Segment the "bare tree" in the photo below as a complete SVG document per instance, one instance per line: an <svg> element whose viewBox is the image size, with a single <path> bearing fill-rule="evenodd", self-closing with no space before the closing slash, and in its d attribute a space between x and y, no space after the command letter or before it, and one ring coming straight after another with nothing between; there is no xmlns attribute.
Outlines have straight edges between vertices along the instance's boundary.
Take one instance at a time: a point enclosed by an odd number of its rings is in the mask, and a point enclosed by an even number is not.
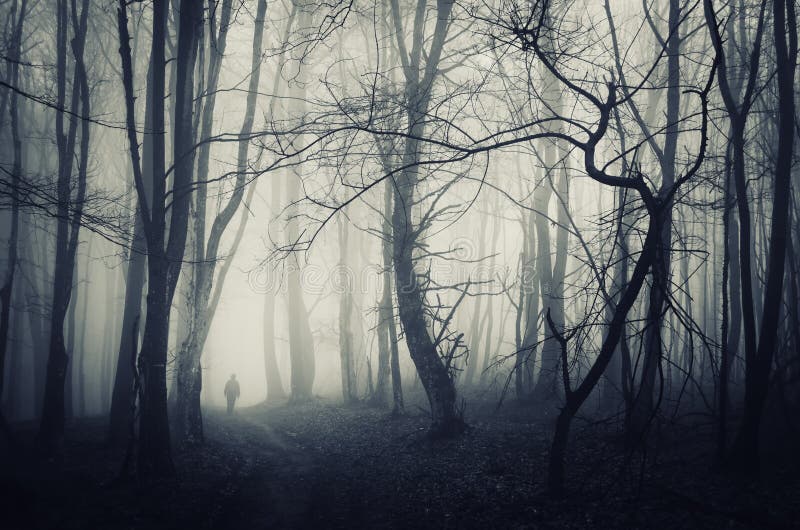
<svg viewBox="0 0 800 530"><path fill-rule="evenodd" d="M64 342L64 324L71 297L74 271L83 204L85 198L89 148L89 88L83 54L86 40L89 0L82 0L80 13L76 2L72 2L69 10L66 0L59 0L56 5L57 24L56 99L56 134L58 154L57 201L57 225L55 263L53 275L53 296L50 326L49 353L42 414L38 439L41 449L49 454L58 452L62 443L64 428L64 389L69 359ZM67 64L68 36L71 26L73 37L70 41L74 65L69 111L69 126L64 128L68 68ZM73 198L73 168L79 123L81 127L76 192Z"/></svg>

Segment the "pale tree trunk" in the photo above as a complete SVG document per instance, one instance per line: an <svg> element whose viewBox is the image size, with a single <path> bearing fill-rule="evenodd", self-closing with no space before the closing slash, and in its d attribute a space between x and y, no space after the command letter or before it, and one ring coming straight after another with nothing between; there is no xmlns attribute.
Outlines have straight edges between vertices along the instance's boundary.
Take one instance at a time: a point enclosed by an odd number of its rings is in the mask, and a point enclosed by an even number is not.
<svg viewBox="0 0 800 530"><path fill-rule="evenodd" d="M568 222L569 195L567 180L567 153L560 141L549 139L546 144L544 152L545 174L534 190L534 207L537 213L535 217L536 241L536 272L541 287L542 309L549 312L557 329L563 329L565 320L564 315L564 278L566 269L568 236L565 226ZM561 392L559 382L560 346L545 325L539 374L534 391L534 398L537 402L552 405L560 398ZM547 69L543 67L545 83L543 89L544 99L548 108L557 116L561 113L562 103L557 80ZM557 195L557 210L556 225L555 260L551 260L551 241L550 226L552 222L546 217L553 194ZM553 132L560 132L562 126L556 125Z"/></svg>
<svg viewBox="0 0 800 530"><path fill-rule="evenodd" d="M485 322L482 310L483 296L477 296L474 305L470 326L471 333L469 354L462 381L465 386L471 385L479 360L479 353L482 334L482 328L481 323ZM477 260L482 260L485 256L486 226L488 221L484 221L480 223Z"/></svg>
<svg viewBox="0 0 800 530"><path fill-rule="evenodd" d="M496 296L492 295L488 297L486 310L484 340L482 356L483 359L488 359L492 357L491 341L494 322L494 297ZM500 217L494 216L493 221L491 240L491 248L489 266L490 275L495 273L497 247L502 221ZM480 356L476 356L474 362L477 367ZM495 204L495 211L499 211L499 204ZM499 203L500 198L498 195L497 199Z"/></svg>
<svg viewBox="0 0 800 530"><path fill-rule="evenodd" d="M315 372L315 364L314 343L309 322L309 317L303 296L303 289L300 281L302 270L300 261L296 256L292 256L287 275L287 295L291 376L291 401L296 403L311 399ZM291 174L288 184L288 198L291 203L296 203L300 197L300 175ZM296 241L299 236L298 223L295 212L291 213L292 218L289 222L288 235L291 241Z"/></svg>
<svg viewBox="0 0 800 530"><path fill-rule="evenodd" d="M276 352L276 332L275 315L277 300L277 293L281 284L274 276L278 273L273 269L264 271L273 281L267 281L267 289L264 295L263 342L264 365L267 388L266 401L272 403L282 401L286 396L277 361ZM281 192L280 178L271 178L271 212L276 217L280 208Z"/></svg>
<svg viewBox="0 0 800 530"><path fill-rule="evenodd" d="M101 352L101 370L99 383L100 387L100 405L102 414L107 415L110 409L111 374L112 352L112 346L115 335L117 315L115 309L117 293L116 270L106 270L106 294L105 301L106 319Z"/></svg>
<svg viewBox="0 0 800 530"><path fill-rule="evenodd" d="M302 271L302 264L299 257L294 253L288 266L287 283L287 299L289 322L290 361L291 371L291 401L296 403L311 399L315 374L315 361L314 342L310 326L308 313L304 299L301 281ZM287 234L291 245L299 240L298 202L301 197L300 190L302 175L298 166L289 171L287 189L287 200L293 205L290 209ZM305 113L305 85L308 66L304 66L298 74L295 86L291 90L295 102L291 111L293 118L302 118ZM308 10L309 6L297 1L293 3L298 11L298 23L300 28L309 28L311 22ZM302 149L300 137L292 146L296 149Z"/></svg>
<svg viewBox="0 0 800 530"><path fill-rule="evenodd" d="M86 264L84 268L84 275L81 281L83 295L82 312L80 320L80 334L77 340L73 342L73 355L78 355L77 360L77 371L72 379L72 383L78 391L78 405L77 407L79 416L85 416L87 412L86 385L86 358L88 350L86 340L86 334L88 325L87 318L90 301L89 299L90 293L89 267L91 262L91 257L93 241L91 237L87 245ZM76 308L78 304L77 291L74 301L71 307ZM75 320L73 327L77 328L77 320Z"/></svg>
<svg viewBox="0 0 800 530"><path fill-rule="evenodd" d="M133 346L139 342L138 336L134 339L134 322L140 320L146 269L146 246L140 214L136 212L133 241L129 254L129 258L119 346L109 418L108 440L117 446L127 441L131 415L130 401L134 377L131 361ZM145 153L147 153L147 142L145 142Z"/></svg>
<svg viewBox="0 0 800 530"><path fill-rule="evenodd" d="M339 255L339 287L341 291L339 299L339 341L341 380L343 399L346 404L354 402L357 398L356 377L354 366L354 356L355 350L351 319L353 311L353 285L349 260L349 232L346 218L340 217L337 222L338 226Z"/></svg>
<svg viewBox="0 0 800 530"><path fill-rule="evenodd" d="M389 384L391 376L390 360L391 356L390 347L389 324L388 319L393 318L392 309L391 280L391 248L389 240L391 227L386 220L391 210L391 183L388 179L385 184L384 197L384 216L381 239L382 263L383 270L381 274L382 284L381 296L378 302L378 320L376 328L378 347L378 360L376 384L373 402L379 406L387 406L389 399Z"/></svg>
<svg viewBox="0 0 800 530"><path fill-rule="evenodd" d="M38 235L30 245L26 245L26 257L28 262L40 264L33 273L35 280L32 284L34 291L28 295L28 326L33 352L33 402L34 410L38 414L43 408L44 391L46 376L46 370L49 322L43 308L49 307L48 284L48 278L50 278L49 260L45 259L47 252L47 233L43 230L37 230ZM28 222L33 222L30 216Z"/></svg>
<svg viewBox="0 0 800 530"><path fill-rule="evenodd" d="M286 396L277 361L275 340L276 334L275 313L278 300L276 295L281 284L275 277L276 271L274 269L265 271L268 277L275 281L268 281L265 294L264 307L263 346L265 376L267 387L267 394L266 398L268 402L275 402L284 400ZM282 193L280 178L271 178L270 206L271 214L275 219L279 215ZM285 51L294 20L297 14L298 7L294 4L287 20L277 64L284 65ZM270 103L269 112L269 119L275 119L276 102L281 95L283 86L281 75L274 75L272 91L274 96Z"/></svg>
<svg viewBox="0 0 800 530"><path fill-rule="evenodd" d="M486 352L484 356L480 376L479 383L482 387L488 378L490 370L490 363L496 356L500 352L506 323L510 311L504 311L504 306L501 300L499 311L501 317L499 329L496 343L493 350L490 341L492 328L490 324L488 329L485 346ZM523 393L528 393L531 387L532 375L530 368L531 363L535 361L535 350L532 350L527 359L529 362L523 366L522 374L520 374L520 391ZM533 290L528 293L537 304L539 299L536 279L532 277L530 286L527 286ZM515 344L519 348L522 343L521 334L519 326L519 322L516 323ZM530 238L526 238L525 243L529 249L531 243ZM528 234L533 233L529 223L528 225ZM490 315L489 323L493 322L493 316ZM498 209L500 204L501 198L498 196ZM499 231L500 223L495 227ZM505 235L505 228L503 225L503 232ZM525 293L521 290L520 295ZM538 315L538 308L536 312Z"/></svg>
<svg viewBox="0 0 800 530"><path fill-rule="evenodd" d="M533 388L532 381L532 371L537 361L539 329L539 316L541 296L540 277L538 273L537 245L540 240L537 235L536 216L535 211L528 211L526 219L523 219L525 240L521 265L522 269L520 277L520 295L518 301L518 320L517 329L524 322L522 338L518 342L518 349L515 361L515 387L517 399L521 400L529 397Z"/></svg>

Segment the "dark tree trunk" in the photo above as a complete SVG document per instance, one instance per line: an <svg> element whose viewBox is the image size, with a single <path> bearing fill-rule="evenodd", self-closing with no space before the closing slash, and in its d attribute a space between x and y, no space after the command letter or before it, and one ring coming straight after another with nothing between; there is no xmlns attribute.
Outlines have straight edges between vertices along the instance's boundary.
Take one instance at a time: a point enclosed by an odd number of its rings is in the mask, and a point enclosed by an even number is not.
<svg viewBox="0 0 800 530"><path fill-rule="evenodd" d="M247 141L239 142L245 146L244 164L240 161L235 190L230 201L214 220L211 232L206 242L207 186L211 145L207 140L211 137L219 75L227 41L227 34L230 23L232 0L223 0L220 9L219 32L215 34L215 16L209 17L209 47L204 47L204 41L199 40L201 55L199 65L205 66L204 59L206 48L209 56L207 78L199 80L205 93L201 108L195 117L200 120L198 142L203 142L198 153L193 236L194 260L191 268L192 280L189 285L190 293L187 299L188 332L185 340L180 346L177 361L175 414L181 440L185 443L196 443L203 440L202 419L200 397L202 382L201 356L213 316L210 306L214 276L217 263L217 252L222 234L241 201L244 183L244 171L240 166L246 165ZM256 67L251 78L248 106L245 112L245 121L251 124L256 91L260 70ZM259 38L263 27L263 23L256 23L256 34ZM242 132L245 137L250 133L246 127Z"/></svg>
<svg viewBox="0 0 800 530"><path fill-rule="evenodd" d="M85 193L89 140L89 123L87 119L82 120L77 189L76 198L72 200L72 170L78 125L79 105L82 118L89 118L89 103L88 84L83 63L83 50L86 34L88 11L88 0L83 0L80 20L73 2L72 21L74 37L71 42L74 61L74 72L70 108L71 116L68 132L64 132L64 110L56 112L56 131L58 152L56 253L53 280L53 294L49 340L49 347L42 415L37 443L45 454L54 455L60 452L64 431L65 398L64 391L68 362L68 355L65 347L64 326L72 292L75 259L83 202ZM57 108L65 109L67 66L67 37L70 17L68 13L66 0L59 0L57 7L58 18L56 79L57 87Z"/></svg>
<svg viewBox="0 0 800 530"><path fill-rule="evenodd" d="M19 119L19 107L17 94L14 92L10 94L10 122L12 137L12 157L13 155L11 182L11 217L8 241L8 256L4 281L0 289L0 396L2 396L5 377L6 356L9 339L12 294L14 289L14 279L17 266L19 226L19 196L18 191L22 169L22 146ZM10 20L14 23L14 28L9 56L10 82L12 86L18 86L19 80L19 65L21 54L22 36L27 7L27 1L23 0L19 6L16 0L12 5ZM17 373L13 377L20 377Z"/></svg>
<svg viewBox="0 0 800 530"><path fill-rule="evenodd" d="M127 273L126 287L120 339L109 419L109 428L108 437L110 442L116 445L124 444L128 438L131 419L131 409L130 402L134 379L133 368L130 361L133 351L134 345L138 345L139 339L131 335L134 331L134 323L140 319L145 280L146 264L146 246L141 219L137 212Z"/></svg>
<svg viewBox="0 0 800 530"><path fill-rule="evenodd" d="M604 375L600 399L600 410L607 413L613 413L618 410L620 403L628 403L626 390L628 377L625 368L630 366L629 356L626 363L625 358L628 354L626 344L623 348L626 336L625 322L620 335L620 343L617 348L617 355L612 356L608 369ZM618 223L615 237L616 245L615 254L616 258L613 275L613 287L610 293L619 293L619 297L624 291L624 287L628 282L628 262L629 251L627 241L626 224L627 226L626 212L627 190L619 189L617 193L617 205L616 212ZM606 309L607 321L610 322L613 318L614 313L612 304L608 304ZM623 163L622 173L626 174L628 170L627 165ZM621 143L621 150L625 151L624 139Z"/></svg>
<svg viewBox="0 0 800 530"><path fill-rule="evenodd" d="M563 142L553 138L544 148L545 171L534 192L536 244L535 259L536 271L541 291L542 310L549 312L557 329L563 329L565 321L564 312L564 282L567 258L568 233L566 228L569 218L569 192L567 172L568 153L564 148ZM534 390L534 401L550 409L560 398L562 392L559 384L560 346L545 326L538 377ZM563 105L560 84L552 73L543 66L543 98L549 110L557 116L561 114ZM555 259L552 258L550 225L555 224L547 217L550 201L555 194L557 202L557 216L555 226ZM555 132L562 132L560 121L556 120L553 126Z"/></svg>
<svg viewBox="0 0 800 530"><path fill-rule="evenodd" d="M430 91L436 77L453 5L453 1L439 0L437 4L437 19L422 78L420 68L423 42L421 32L415 32L414 56L408 57L402 34L396 34L406 81L407 116L409 137L405 141L401 162L403 168L396 181L392 218L393 236L393 260L399 315L410 354L428 398L432 422L430 431L435 435L450 435L463 431L463 421L456 410L456 393L454 383L430 335L425 318L424 292L419 283L414 266L413 254L419 234L412 220L412 208L418 176L417 164L420 159L420 143L417 139L423 137L425 117L431 97ZM402 24L398 6L392 3L392 15L398 27ZM417 10L415 26L426 13Z"/></svg>
<svg viewBox="0 0 800 530"><path fill-rule="evenodd" d="M134 384L134 366L130 360L138 354L139 336L139 327L136 323L141 322L142 307L147 268L147 242L141 208L136 208L131 246L129 256L119 350L112 397L109 422L109 442L121 446L129 441L132 416L131 398ZM152 98L153 62L149 61L146 79L144 120L145 130L153 130L154 103ZM142 190L149 201L152 201L153 193L152 163L147 163L140 167ZM153 135L144 135L142 145L142 156L145 161L153 161L154 152ZM124 25L127 33L127 19L119 22Z"/></svg>
<svg viewBox="0 0 800 530"><path fill-rule="evenodd" d="M580 385L573 391L567 391L566 402L557 418L556 429L551 446L549 458L547 483L549 492L558 495L563 494L564 484L564 463L571 421L593 389L607 367L616 349L623 332L627 315L637 298L650 268L657 258L657 249L661 234L661 227L658 222L658 212L651 212L647 235L630 279L614 309L613 317L608 324L607 333L597 357Z"/></svg>
<svg viewBox="0 0 800 530"><path fill-rule="evenodd" d="M181 270L187 235L190 192L194 162L192 124L193 76L197 55L198 38L202 27L202 3L198 0L182 0L180 6L180 20L176 66L175 110L173 144L174 160L173 196L166 252L161 251L166 227L164 182L157 183L163 178L164 135L156 133L154 140L153 178L158 187L154 186L153 203L159 207L153 210L153 234L148 239L148 283L147 312L142 349L139 362L144 392L141 410L138 472L144 477L170 475L174 472L172 467L167 404L166 368L171 304ZM158 11L155 15L153 37L154 131L163 131L163 81L164 25L162 8L157 1L153 7Z"/></svg>
<svg viewBox="0 0 800 530"><path fill-rule="evenodd" d="M680 59L681 39L680 35L681 9L679 0L669 0L668 26L669 34L666 44L667 68L667 102L664 147L657 155L661 173L660 196L668 202L661 210L659 224L661 233L657 250L658 255L651 271L652 281L649 297L644 334L644 356L640 384L633 401L633 408L628 415L626 429L626 444L631 447L641 442L655 413L656 378L659 373L664 351L662 328L665 304L668 294L670 279L672 228L672 199L667 196L672 192L675 179L675 163L678 144L681 91L680 84Z"/></svg>
<svg viewBox="0 0 800 530"><path fill-rule="evenodd" d="M782 302L787 242L789 236L789 205L791 190L791 171L794 142L795 91L794 78L798 51L796 17L794 2L783 0L773 0L773 31L777 63L778 111L778 151L774 174L772 215L770 221L769 258L758 348L746 367L744 417L733 448L732 461L737 468L749 474L756 474L759 469L759 433L764 404L767 397L773 358L778 345L778 329Z"/></svg>

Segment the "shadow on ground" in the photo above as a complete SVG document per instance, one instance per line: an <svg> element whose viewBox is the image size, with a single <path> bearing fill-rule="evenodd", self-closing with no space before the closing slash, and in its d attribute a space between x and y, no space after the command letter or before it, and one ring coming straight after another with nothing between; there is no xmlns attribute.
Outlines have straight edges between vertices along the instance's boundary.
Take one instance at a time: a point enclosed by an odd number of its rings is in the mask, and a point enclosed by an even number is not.
<svg viewBox="0 0 800 530"><path fill-rule="evenodd" d="M552 499L543 492L550 420L532 418L524 409L507 406L499 413L489 406L472 410L470 431L459 439L432 441L425 436L426 419L423 413L394 418L382 411L360 405L344 408L321 399L301 405L247 408L230 417L217 410L206 411L206 443L191 450L176 448L177 480L144 487L132 481L114 482L123 456L103 444L104 423L95 419L76 421L68 431L63 463L38 462L27 453L5 456L0 495L0 527L7 529L56 528L60 529L185 528L203 529L320 528L800 528L800 484L786 477L746 488L709 472L710 457L698 449L703 436L687 436L676 427L670 431L669 452L634 458L621 452L615 427L576 429L569 461L570 494L565 499ZM19 439L28 447L34 429L22 427Z"/></svg>

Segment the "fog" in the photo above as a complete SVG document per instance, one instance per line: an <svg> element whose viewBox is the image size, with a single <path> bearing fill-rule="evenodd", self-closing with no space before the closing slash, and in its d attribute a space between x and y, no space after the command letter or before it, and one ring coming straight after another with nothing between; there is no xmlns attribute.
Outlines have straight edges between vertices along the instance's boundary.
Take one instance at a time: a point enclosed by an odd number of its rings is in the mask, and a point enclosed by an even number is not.
<svg viewBox="0 0 800 530"><path fill-rule="evenodd" d="M800 311L796 89L796 22L793 2L580 1L416 2L401 0L343 2L155 0L148 2L6 0L0 4L3 33L0 81L0 235L3 245L2 408L5 421L34 430L46 453L59 452L69 426L94 417L107 424L109 442L136 452L139 476L171 474L169 448L203 442L204 414L232 407L229 380L238 379L237 410L325 403L343 407L367 404L394 416L421 413L435 436L460 436L471 422L470 410L517 405L556 428L549 450L548 489L562 492L571 424L587 418L623 431L626 450L645 449L668 422L704 417L714 433L703 445L723 467L758 470L758 452L784 451L797 430Z"/></svg>

